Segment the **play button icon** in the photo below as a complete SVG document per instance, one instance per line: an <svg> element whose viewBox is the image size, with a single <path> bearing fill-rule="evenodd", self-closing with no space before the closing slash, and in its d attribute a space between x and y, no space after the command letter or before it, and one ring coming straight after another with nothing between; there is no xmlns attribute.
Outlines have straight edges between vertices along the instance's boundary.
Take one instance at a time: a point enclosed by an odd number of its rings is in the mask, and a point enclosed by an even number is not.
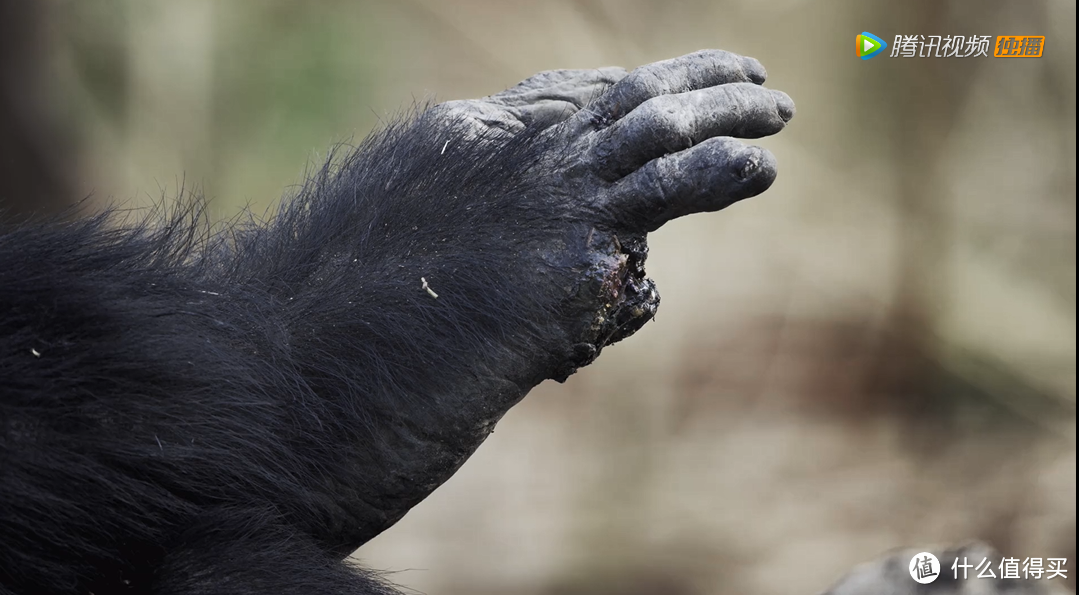
<svg viewBox="0 0 1079 595"><path fill-rule="evenodd" d="M882 39L868 32L864 32L856 36L856 54L863 60L867 60L874 57L887 47L887 43Z"/></svg>

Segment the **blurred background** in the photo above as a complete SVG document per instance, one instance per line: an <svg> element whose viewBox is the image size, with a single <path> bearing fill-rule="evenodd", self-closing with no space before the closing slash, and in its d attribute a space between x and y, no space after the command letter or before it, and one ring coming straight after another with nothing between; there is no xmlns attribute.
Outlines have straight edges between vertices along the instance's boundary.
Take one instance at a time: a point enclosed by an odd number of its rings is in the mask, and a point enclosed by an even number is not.
<svg viewBox="0 0 1079 595"><path fill-rule="evenodd" d="M487 442L450 482L355 556L405 586L430 595L762 595L818 592L856 565L894 548L983 539L1009 557L1065 557L1073 590L1076 546L1075 10L1074 1L673 0L441 1L126 0L0 1L0 206L11 216L55 212L83 197L141 208L175 196L181 186L201 188L217 218L233 217L245 206L263 213L337 142L357 139L415 102L487 96L544 69L639 65L713 46L756 57L769 69L769 83L794 97L799 115L782 135L761 141L780 161L780 176L768 194L716 214L675 221L651 236L650 270L664 297L657 320L562 385L545 383L508 414ZM1041 59L856 59L853 37L864 30L892 42L896 34L1046 35Z"/></svg>

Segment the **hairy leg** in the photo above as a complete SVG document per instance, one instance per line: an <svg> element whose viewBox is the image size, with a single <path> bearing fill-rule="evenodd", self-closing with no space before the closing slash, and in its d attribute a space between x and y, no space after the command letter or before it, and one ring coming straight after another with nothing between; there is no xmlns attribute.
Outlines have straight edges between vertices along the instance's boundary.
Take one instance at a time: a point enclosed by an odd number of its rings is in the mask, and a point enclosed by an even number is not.
<svg viewBox="0 0 1079 595"><path fill-rule="evenodd" d="M221 514L190 527L168 554L155 575L151 592L157 595L338 595L400 595L398 591L371 572L329 555L308 537L298 533L272 517L263 517L246 514Z"/></svg>

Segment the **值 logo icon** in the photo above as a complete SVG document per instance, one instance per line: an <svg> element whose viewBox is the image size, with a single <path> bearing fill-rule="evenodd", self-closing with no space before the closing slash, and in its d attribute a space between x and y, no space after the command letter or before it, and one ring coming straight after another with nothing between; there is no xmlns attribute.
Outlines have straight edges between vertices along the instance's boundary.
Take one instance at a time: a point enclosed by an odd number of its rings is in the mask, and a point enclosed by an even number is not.
<svg viewBox="0 0 1079 595"><path fill-rule="evenodd" d="M857 56L863 60L867 60L874 57L887 47L887 43L882 39L868 32L864 32L856 36L856 41L857 45L856 52Z"/></svg>

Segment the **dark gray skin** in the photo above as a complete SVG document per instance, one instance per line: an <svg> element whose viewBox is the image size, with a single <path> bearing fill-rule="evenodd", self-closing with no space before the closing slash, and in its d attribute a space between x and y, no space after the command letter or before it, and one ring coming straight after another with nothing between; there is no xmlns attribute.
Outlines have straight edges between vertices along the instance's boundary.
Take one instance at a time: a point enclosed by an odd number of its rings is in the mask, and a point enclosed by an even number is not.
<svg viewBox="0 0 1079 595"><path fill-rule="evenodd" d="M536 122L553 127L546 133L565 148L566 166L551 183L563 185L580 198L580 209L596 210L597 223L613 217L622 232L639 235L658 229L665 222L688 214L717 211L737 201L764 192L776 177L775 159L767 150L738 143L734 138L759 138L780 132L794 115L794 103L785 93L761 87L767 74L759 61L722 51L709 50L642 66L627 74L624 69L557 70L540 73L505 91L483 99L446 102L434 109L447 117L465 115L480 135L495 129L511 135Z"/></svg>
<svg viewBox="0 0 1079 595"><path fill-rule="evenodd" d="M470 374L449 386L444 399L454 405L443 410L425 430L402 430L397 452L415 451L397 460L396 471L381 484L368 486L359 499L374 506L363 513L365 529L345 540L342 553L387 528L452 474L492 431L495 423L534 386L546 379L564 380L580 367L592 363L604 347L632 335L655 315L660 299L653 281L645 276L646 234L680 216L716 211L766 190L776 177L776 160L767 150L737 141L779 133L794 115L794 103L785 93L762 87L767 73L758 61L722 51L708 50L639 67L631 72L618 68L545 71L501 93L479 100L452 101L438 105L427 114L446 119L463 118L473 135L495 137L515 135L530 126L543 125L551 160L544 183L574 200L560 233L539 241L529 238L527 252L541 255L546 283L563 288L547 297L558 301L559 317L546 325L540 335L547 357L530 356L510 338L503 343L508 349L488 367L482 379Z"/></svg>

